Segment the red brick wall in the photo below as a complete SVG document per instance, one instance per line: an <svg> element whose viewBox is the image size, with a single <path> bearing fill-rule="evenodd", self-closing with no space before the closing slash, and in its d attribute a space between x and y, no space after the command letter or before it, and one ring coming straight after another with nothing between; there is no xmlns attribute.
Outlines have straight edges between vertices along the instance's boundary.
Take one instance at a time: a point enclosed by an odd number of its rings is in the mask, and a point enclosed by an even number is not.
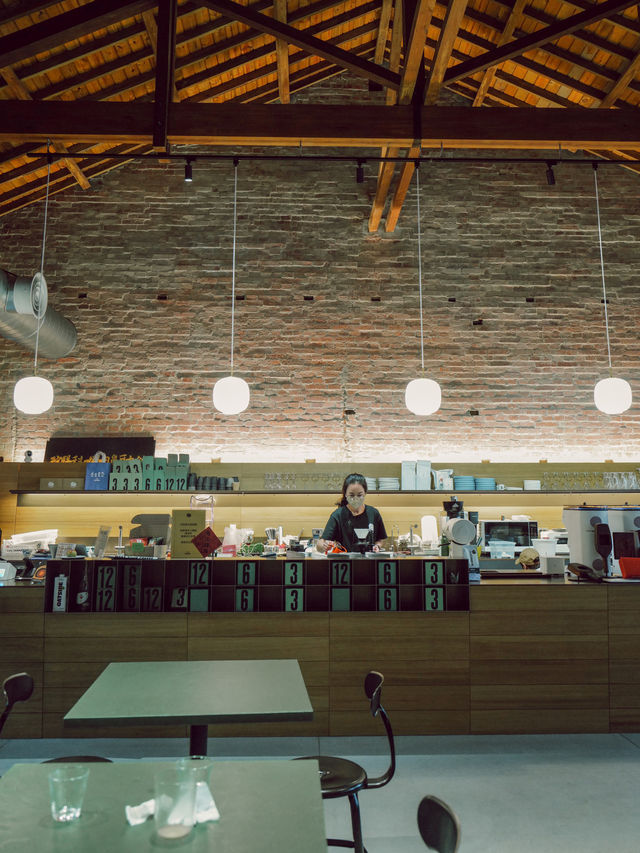
<svg viewBox="0 0 640 853"><path fill-rule="evenodd" d="M39 459L50 434L151 433L160 451L188 451L194 459L389 460L418 457L436 459L631 459L640 457L640 346L637 330L640 301L640 177L619 168L601 167L599 179L614 372L631 381L637 401L627 414L610 418L594 410L591 389L607 368L592 171L587 167L558 166L556 186L546 184L544 165L438 163L421 169L426 373L442 383L443 403L440 412L429 418L414 417L404 408L404 387L420 368L414 181L395 235L368 235L366 225L375 189L376 166L367 164L365 182L357 185L353 163L242 162L239 169L237 280L236 372L251 384L251 406L241 417L223 417L211 408L211 388L229 367L233 167L229 162L194 162L194 183L183 183L183 164L132 163L93 182L91 188L54 196L50 202L45 272L51 287L50 303L78 326L78 347L68 358L40 363L57 392L53 410L41 416L16 415L11 398L14 381L30 371L33 355L0 337L0 456L19 460L27 448ZM0 219L0 267L25 275L39 268L43 208L40 204Z"/></svg>

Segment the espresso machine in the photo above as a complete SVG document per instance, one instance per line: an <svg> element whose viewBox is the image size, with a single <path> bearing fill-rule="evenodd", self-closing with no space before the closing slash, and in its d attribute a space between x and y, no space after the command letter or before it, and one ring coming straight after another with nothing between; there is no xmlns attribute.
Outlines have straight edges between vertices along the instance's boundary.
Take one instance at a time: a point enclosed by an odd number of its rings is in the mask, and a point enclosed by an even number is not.
<svg viewBox="0 0 640 853"><path fill-rule="evenodd" d="M589 506L583 505L563 508L563 522L567 530L571 563L576 563L590 567L607 577L621 576L619 562L620 557L640 557L640 507L627 505L617 506Z"/></svg>

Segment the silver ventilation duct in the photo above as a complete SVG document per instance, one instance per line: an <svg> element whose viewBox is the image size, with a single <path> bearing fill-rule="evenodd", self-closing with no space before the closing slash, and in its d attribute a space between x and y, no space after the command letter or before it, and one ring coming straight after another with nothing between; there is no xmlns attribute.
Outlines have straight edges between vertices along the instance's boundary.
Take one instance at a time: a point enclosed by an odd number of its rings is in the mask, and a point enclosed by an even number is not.
<svg viewBox="0 0 640 853"><path fill-rule="evenodd" d="M31 279L17 276L5 270L0 270L0 335L21 345L35 352L36 330L36 319L34 311L39 309L34 300ZM74 324L51 307L47 305L40 329L38 343L38 355L54 359L68 355L75 347L77 340L77 332ZM43 297L46 301L46 284Z"/></svg>

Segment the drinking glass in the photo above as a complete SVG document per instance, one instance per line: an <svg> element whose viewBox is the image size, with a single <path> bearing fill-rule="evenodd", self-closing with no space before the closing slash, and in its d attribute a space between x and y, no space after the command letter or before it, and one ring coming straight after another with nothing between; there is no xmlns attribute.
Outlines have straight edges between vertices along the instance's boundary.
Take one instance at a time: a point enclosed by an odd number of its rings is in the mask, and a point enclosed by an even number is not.
<svg viewBox="0 0 640 853"><path fill-rule="evenodd" d="M154 781L155 803L154 819L157 837L166 840L174 840L186 838L191 832L195 821L195 804L196 782L195 775L187 772L178 765L171 768L162 770L155 775Z"/></svg>
<svg viewBox="0 0 640 853"><path fill-rule="evenodd" d="M58 822L68 822L75 821L80 817L89 775L89 768L78 764L64 764L52 770L49 774L49 783L51 814L54 820Z"/></svg>

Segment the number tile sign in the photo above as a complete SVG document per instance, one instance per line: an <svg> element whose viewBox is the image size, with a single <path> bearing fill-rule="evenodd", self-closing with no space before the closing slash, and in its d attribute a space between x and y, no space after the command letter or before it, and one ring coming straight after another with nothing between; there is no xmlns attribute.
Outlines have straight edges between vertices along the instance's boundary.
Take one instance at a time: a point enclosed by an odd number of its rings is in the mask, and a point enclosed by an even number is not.
<svg viewBox="0 0 640 853"><path fill-rule="evenodd" d="M469 610L469 581L466 561L450 559L331 559L327 560L233 559L178 559L122 558L87 561L69 558L49 561L45 589L45 609L49 612L79 612L76 596L65 591L78 589L85 576L89 591L90 610L96 612L209 612L232 613L275 612L385 612L418 611L429 613Z"/></svg>

